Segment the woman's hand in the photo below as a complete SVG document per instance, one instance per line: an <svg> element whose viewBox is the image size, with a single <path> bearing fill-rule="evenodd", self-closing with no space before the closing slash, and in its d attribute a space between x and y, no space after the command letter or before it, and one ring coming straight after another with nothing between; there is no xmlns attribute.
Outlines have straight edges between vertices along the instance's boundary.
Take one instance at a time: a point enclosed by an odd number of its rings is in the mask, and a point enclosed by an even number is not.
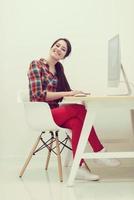
<svg viewBox="0 0 134 200"><path fill-rule="evenodd" d="M72 90L72 91L67 92L67 96L74 96L78 94L86 94L84 92L76 90Z"/></svg>
<svg viewBox="0 0 134 200"><path fill-rule="evenodd" d="M67 96L76 96L77 94L81 96L82 94L82 96L85 95L83 96L90 95L90 93L86 93L78 90L72 90L72 91L58 92L51 92L47 91L46 97L46 101L50 101L58 99L63 98Z"/></svg>

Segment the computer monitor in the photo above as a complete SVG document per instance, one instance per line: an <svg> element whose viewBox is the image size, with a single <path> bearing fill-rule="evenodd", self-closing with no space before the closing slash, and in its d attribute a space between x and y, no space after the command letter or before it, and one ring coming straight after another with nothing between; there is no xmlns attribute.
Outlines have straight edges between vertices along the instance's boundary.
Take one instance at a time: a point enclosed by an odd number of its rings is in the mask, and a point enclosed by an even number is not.
<svg viewBox="0 0 134 200"><path fill-rule="evenodd" d="M108 41L108 86L111 87L118 87L120 80L121 63L121 59L120 46L119 35L117 35L115 36Z"/></svg>
<svg viewBox="0 0 134 200"><path fill-rule="evenodd" d="M121 52L120 43L119 34L116 35L108 41L108 87L118 87L120 83L120 79L121 73L122 71L122 73L127 90L127 93L120 93L115 95L130 95L131 93L131 88L128 81L126 74L121 63Z"/></svg>

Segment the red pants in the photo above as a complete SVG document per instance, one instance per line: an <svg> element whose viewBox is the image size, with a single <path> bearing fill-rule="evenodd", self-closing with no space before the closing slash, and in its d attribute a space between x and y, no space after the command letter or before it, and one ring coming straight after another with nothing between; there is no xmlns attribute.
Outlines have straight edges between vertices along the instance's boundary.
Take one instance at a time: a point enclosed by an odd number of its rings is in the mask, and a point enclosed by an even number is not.
<svg viewBox="0 0 134 200"><path fill-rule="evenodd" d="M72 131L72 145L73 157L74 157L79 139L84 121L86 113L86 110L84 106L80 104L66 104L68 105L63 105L57 108L51 109L54 120L58 126L59 125L61 127L71 129ZM95 130L93 126L90 133L89 132L89 136L88 140L94 152L97 152L104 148L98 138Z"/></svg>

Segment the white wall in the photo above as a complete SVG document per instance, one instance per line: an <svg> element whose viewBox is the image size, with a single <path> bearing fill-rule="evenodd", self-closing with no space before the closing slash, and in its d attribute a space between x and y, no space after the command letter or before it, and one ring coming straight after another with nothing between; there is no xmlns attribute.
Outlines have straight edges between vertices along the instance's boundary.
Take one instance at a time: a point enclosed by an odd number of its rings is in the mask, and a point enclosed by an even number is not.
<svg viewBox="0 0 134 200"><path fill-rule="evenodd" d="M39 1L33 0L0 0L0 25L1 29L0 34L1 35L0 40L0 82L1 80L0 89L1 93L0 116L1 125L0 130L1 139L0 140L0 155L6 156L11 155L24 155L24 152L31 143L32 133L25 125L22 106L16 103L16 94L19 89L27 87L28 83L27 78L27 73L30 62L34 59L47 56L48 51L52 43L59 37L66 37L71 41L73 49L72 55L63 62L68 79L73 89L82 89L90 91L93 93L103 91L106 85L107 77L107 40L118 33L120 34L122 51L122 60L130 81L134 81L133 73L134 75L134 60L132 56L134 49L134 27L133 23L134 15L133 9L134 5L134 0L67 0L37 0ZM121 115L117 110L108 113L104 111L101 115L101 120L98 118L96 123L97 129L107 137L106 134L113 136L113 132L117 134L122 133L131 132L131 128L128 119L129 113L124 110L121 111ZM116 113L115 118L110 115L115 113Z"/></svg>

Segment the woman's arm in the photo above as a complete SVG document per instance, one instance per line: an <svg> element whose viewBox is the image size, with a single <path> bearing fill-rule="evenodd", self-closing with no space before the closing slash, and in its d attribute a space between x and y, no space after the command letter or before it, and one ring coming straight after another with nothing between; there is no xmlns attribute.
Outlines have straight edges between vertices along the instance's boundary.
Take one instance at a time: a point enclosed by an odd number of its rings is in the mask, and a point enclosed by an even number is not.
<svg viewBox="0 0 134 200"><path fill-rule="evenodd" d="M40 71L40 67L38 61L34 61L30 64L30 68L28 73L29 83L30 91L32 95L32 100L37 101L51 101L56 100L62 98L66 96L72 96L76 94L80 93L80 91L66 91L52 92L45 90L43 90L42 85L41 75Z"/></svg>
<svg viewBox="0 0 134 200"><path fill-rule="evenodd" d="M46 91L46 101L49 101L58 99L62 98L66 96L73 96L79 93L83 93L81 91L73 90L75 91L71 91L59 92L52 92Z"/></svg>
<svg viewBox="0 0 134 200"><path fill-rule="evenodd" d="M37 61L35 60L30 63L30 67L28 73L29 84L30 94L31 95L30 99L33 101L45 101L46 92L43 90L42 85L41 73L40 68L40 63Z"/></svg>

